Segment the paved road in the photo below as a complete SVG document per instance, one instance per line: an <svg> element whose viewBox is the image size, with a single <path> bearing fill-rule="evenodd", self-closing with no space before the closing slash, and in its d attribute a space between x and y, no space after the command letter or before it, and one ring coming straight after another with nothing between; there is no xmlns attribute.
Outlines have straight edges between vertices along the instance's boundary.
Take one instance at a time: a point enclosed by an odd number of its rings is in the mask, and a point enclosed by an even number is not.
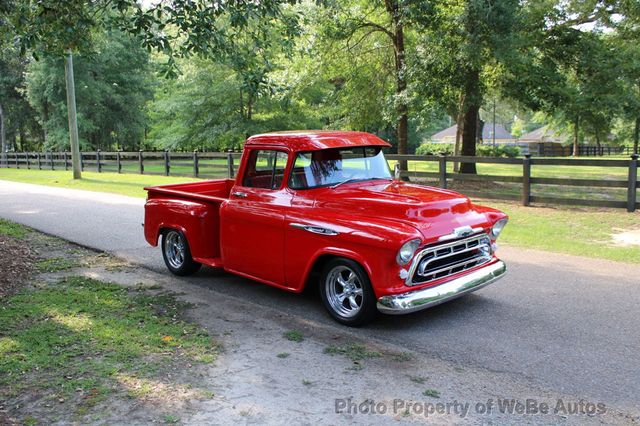
<svg viewBox="0 0 640 426"><path fill-rule="evenodd" d="M466 297L417 314L401 317L385 317L358 332L373 339L381 339L450 361L511 375L517 380L526 380L534 386L623 407L639 409L640 381L640 267L619 263L506 247L500 253L510 268L508 276L494 285ZM147 247L142 234L143 200L121 196L0 181L0 216L83 245L112 252L153 270L164 270L159 250ZM310 296L290 294L215 270L204 270L187 280L195 285L210 289L212 307L218 292L235 295L265 305L277 307L299 317L333 326L316 300Z"/></svg>

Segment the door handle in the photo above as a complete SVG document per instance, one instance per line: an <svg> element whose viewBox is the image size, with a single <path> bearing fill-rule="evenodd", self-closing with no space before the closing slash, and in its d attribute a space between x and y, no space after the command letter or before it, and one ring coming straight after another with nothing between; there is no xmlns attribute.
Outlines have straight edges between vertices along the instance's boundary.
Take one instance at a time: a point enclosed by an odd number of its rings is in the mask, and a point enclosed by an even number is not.
<svg viewBox="0 0 640 426"><path fill-rule="evenodd" d="M245 198L247 197L247 193L243 192L235 191L230 195L232 195L239 198Z"/></svg>

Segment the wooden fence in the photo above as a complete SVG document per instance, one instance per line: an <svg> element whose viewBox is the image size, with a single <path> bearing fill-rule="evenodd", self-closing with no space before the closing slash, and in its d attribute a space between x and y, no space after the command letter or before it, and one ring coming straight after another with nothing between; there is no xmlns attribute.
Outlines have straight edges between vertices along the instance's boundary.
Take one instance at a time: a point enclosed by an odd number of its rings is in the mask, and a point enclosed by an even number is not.
<svg viewBox="0 0 640 426"><path fill-rule="evenodd" d="M638 156L634 154L630 159L580 159L534 158L527 154L524 158L502 158L480 157L399 155L390 154L386 157L390 161L406 160L415 169L401 174L418 182L423 181L445 188L461 189L464 193L474 197L507 200L519 200L525 207L533 203L578 205L588 206L625 208L631 213L640 207L637 199L638 177ZM188 176L205 178L234 177L241 153L203 153L199 152L185 153L163 151L115 152L96 152L81 152L81 164L83 170L103 172L153 174L169 176ZM71 166L71 155L65 152L50 152L42 153L33 152L29 153L7 153L0 158L0 167L5 167L48 170L69 170ZM618 172L613 178L577 178L537 176L531 171L545 166L590 167L604 168ZM511 165L513 174L469 174L453 173L451 165L455 162L496 165ZM570 188L574 187L609 191L613 196L617 192L618 199L597 199L587 194L586 198L567 197L557 196L557 188ZM479 190L461 185L470 182L482 183L485 187ZM501 184L509 186L500 188Z"/></svg>
<svg viewBox="0 0 640 426"><path fill-rule="evenodd" d="M535 203L577 205L603 207L626 208L629 213L640 207L637 201L637 189L640 185L638 181L638 155L634 154L629 160L619 159L577 159L531 158L530 154L522 158L505 158L448 156L386 155L387 159L391 161L404 160L408 162L437 162L437 171L414 171L402 172L402 176L435 180L440 188L448 188L452 182L468 181L485 182L492 184L503 183L516 184L519 188L518 193L497 190L491 191L477 191L464 189L465 194L480 198L512 200L519 200L525 206ZM534 167L554 166L591 167L624 169L627 179L609 179L550 177L532 177L532 169ZM626 188L626 199L612 200L564 197L537 193L531 189L535 186L585 187L592 188ZM452 173L449 169L452 162L464 163L504 165L521 166L521 173L509 175Z"/></svg>

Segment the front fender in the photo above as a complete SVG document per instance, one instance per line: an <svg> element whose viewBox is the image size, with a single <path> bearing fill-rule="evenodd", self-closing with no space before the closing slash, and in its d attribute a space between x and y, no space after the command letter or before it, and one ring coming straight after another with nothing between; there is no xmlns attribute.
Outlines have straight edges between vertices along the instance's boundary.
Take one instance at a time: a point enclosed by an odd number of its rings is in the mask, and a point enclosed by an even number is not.
<svg viewBox="0 0 640 426"><path fill-rule="evenodd" d="M312 219L300 217L288 217L285 226L285 273L288 287L297 292L303 290L319 258L328 255L349 258L361 264L369 276L375 292L378 293L377 289L388 284L389 274L397 274L398 266L395 260L398 249L407 241L421 237L420 231L408 224L383 219L366 217L315 215ZM299 224L321 227L335 232L330 234L319 234L302 229Z"/></svg>

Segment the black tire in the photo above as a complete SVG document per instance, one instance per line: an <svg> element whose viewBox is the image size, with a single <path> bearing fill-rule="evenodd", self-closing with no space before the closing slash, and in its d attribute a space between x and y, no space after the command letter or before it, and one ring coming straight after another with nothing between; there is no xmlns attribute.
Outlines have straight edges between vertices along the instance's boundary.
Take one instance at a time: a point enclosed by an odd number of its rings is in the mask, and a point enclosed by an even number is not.
<svg viewBox="0 0 640 426"><path fill-rule="evenodd" d="M201 268L201 264L193 260L190 250L188 242L185 236L181 231L173 229L168 229L163 232L162 237L162 245L161 245L163 257L165 264L171 273L178 276L187 276L195 273Z"/></svg>
<svg viewBox="0 0 640 426"><path fill-rule="evenodd" d="M370 322L377 316L376 299L368 275L362 266L353 260L342 258L334 258L327 263L322 270L319 282L320 296L327 311L337 322L349 326L359 326Z"/></svg>

